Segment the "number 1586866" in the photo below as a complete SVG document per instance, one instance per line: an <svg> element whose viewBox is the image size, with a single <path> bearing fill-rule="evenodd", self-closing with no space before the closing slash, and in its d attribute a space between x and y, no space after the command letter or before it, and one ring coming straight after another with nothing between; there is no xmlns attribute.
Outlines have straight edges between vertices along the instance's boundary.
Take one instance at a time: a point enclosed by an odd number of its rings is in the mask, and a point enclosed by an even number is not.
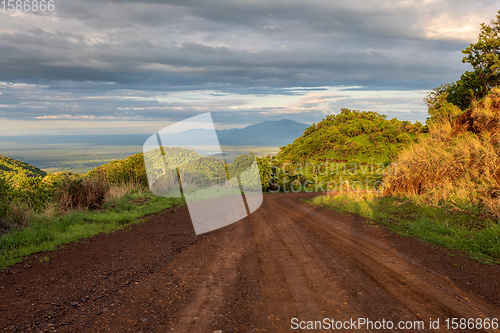
<svg viewBox="0 0 500 333"><path fill-rule="evenodd" d="M55 10L55 5L54 0L2 0L0 3L0 9L11 12L15 11L32 12L44 12L48 11L51 12Z"/></svg>

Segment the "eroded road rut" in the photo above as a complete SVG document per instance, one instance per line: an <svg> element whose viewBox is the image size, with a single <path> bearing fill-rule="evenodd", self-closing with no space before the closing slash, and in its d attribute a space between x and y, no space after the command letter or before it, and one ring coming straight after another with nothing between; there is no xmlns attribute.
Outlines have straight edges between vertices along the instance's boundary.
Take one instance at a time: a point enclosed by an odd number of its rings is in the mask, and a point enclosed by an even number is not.
<svg viewBox="0 0 500 333"><path fill-rule="evenodd" d="M186 206L150 217L148 222L125 230L69 245L55 252L37 255L0 273L0 327L6 332L46 331L69 332L132 331L173 332L284 332L291 331L292 318L305 321L333 318L340 320L367 318L373 321L425 321L427 331L429 319L440 319L440 331L447 331L443 321L447 318L500 318L500 267L475 263L457 254L417 240L399 236L363 219L312 206L298 200L312 194L267 194L261 208L248 218L219 230L195 237ZM39 260L48 254L49 261ZM361 327L352 331L368 331Z"/></svg>

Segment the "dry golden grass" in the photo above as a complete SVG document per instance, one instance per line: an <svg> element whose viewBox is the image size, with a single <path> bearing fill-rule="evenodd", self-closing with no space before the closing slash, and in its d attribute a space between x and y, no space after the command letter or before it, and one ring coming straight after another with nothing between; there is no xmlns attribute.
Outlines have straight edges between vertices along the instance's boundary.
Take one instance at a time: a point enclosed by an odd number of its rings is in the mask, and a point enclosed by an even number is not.
<svg viewBox="0 0 500 333"><path fill-rule="evenodd" d="M470 206L480 207L482 210L500 217L500 89L494 89L489 96L459 117L453 123L445 122L431 126L429 135L422 137L420 141L401 153L394 162L397 166L397 173L390 175L386 180L386 194L401 193L411 196L418 196L426 202L438 205L449 204L459 209Z"/></svg>
<svg viewBox="0 0 500 333"><path fill-rule="evenodd" d="M131 181L121 184L116 184L112 185L106 195L106 200L113 200L118 199L124 197L127 193L134 192L142 193L144 190L144 186L137 182Z"/></svg>

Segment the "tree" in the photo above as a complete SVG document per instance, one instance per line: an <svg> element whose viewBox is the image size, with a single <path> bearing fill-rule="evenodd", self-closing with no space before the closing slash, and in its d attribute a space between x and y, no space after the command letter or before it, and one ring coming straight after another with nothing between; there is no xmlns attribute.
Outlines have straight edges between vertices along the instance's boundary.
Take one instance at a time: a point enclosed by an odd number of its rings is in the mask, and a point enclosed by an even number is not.
<svg viewBox="0 0 500 333"><path fill-rule="evenodd" d="M272 177L272 168L268 158L261 158L257 157L257 161L259 169L260 176L262 189L264 191L268 191Z"/></svg>
<svg viewBox="0 0 500 333"><path fill-rule="evenodd" d="M483 82L484 77L481 70L477 69L474 71L467 71L462 74L460 79L455 82L456 83L449 84L446 93L446 101L459 108L462 110L469 108L472 102L485 96L489 90Z"/></svg>
<svg viewBox="0 0 500 333"><path fill-rule="evenodd" d="M463 63L469 63L477 72L479 80L483 87L484 91L488 91L493 87L497 86L499 82L500 66L500 10L499 10L495 19L491 21L491 25L481 24L481 30L478 37L478 41L476 44L472 44L464 50L462 52L466 55L462 60Z"/></svg>
<svg viewBox="0 0 500 333"><path fill-rule="evenodd" d="M428 117L426 123L429 124L433 122L439 122L445 120L451 121L454 117L458 116L461 112L460 108L456 106L456 104L449 102L448 99L450 95L449 91L451 84L443 84L429 92L424 100L428 108L428 113L430 117Z"/></svg>
<svg viewBox="0 0 500 333"><path fill-rule="evenodd" d="M466 71L459 80L449 85L446 90L447 93L446 100L451 103L463 109L470 107L472 101L486 96L489 91L500 83L500 9L495 19L491 21L491 25L482 24L477 43L469 45L463 52L465 56L462 60L463 63L469 63L472 67L474 71Z"/></svg>

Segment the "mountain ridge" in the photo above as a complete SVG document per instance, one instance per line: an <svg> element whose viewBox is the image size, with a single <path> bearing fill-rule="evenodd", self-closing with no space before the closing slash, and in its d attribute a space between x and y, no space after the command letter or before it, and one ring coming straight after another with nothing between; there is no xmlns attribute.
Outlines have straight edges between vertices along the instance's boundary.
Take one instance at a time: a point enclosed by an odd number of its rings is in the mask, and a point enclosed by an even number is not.
<svg viewBox="0 0 500 333"><path fill-rule="evenodd" d="M297 138L302 135L308 124L296 122L288 119L283 119L276 121L269 120L259 123L250 125L243 128L235 128L223 130L216 130L221 145L230 146L282 146L294 141ZM0 136L0 141L34 144L89 144L98 146L109 145L124 146L128 145L133 146L142 146L151 134L109 134L87 135L37 135L15 136ZM191 129L171 136L172 139L179 140L189 139L187 143L199 144L198 140L202 137L205 130L201 129Z"/></svg>

